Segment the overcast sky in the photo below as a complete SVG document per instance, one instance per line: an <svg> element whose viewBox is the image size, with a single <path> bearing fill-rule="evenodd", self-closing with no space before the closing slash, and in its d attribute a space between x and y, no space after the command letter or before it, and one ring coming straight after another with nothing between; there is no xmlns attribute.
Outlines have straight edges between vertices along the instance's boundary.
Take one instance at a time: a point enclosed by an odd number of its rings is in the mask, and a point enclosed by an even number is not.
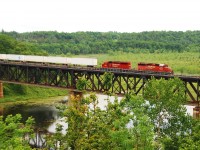
<svg viewBox="0 0 200 150"><path fill-rule="evenodd" d="M0 30L21 32L40 31L74 32L81 31L96 31L105 32L109 31L126 32L158 31L164 30L165 31L177 31L196 30L200 30L200 0L0 0Z"/></svg>

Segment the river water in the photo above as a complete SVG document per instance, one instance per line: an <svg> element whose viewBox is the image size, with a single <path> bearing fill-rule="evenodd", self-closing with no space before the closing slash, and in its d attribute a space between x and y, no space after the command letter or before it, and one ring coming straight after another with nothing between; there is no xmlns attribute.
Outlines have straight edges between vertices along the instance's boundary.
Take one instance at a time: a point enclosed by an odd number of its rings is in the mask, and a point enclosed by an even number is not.
<svg viewBox="0 0 200 150"><path fill-rule="evenodd" d="M51 123L59 118L58 114L58 110L54 107L56 106L46 105L13 105L5 107L3 111L3 115L6 116L12 114L12 115L21 114L22 116L22 122L24 122L31 116L35 119L35 123L36 127L43 128L48 127Z"/></svg>
<svg viewBox="0 0 200 150"><path fill-rule="evenodd" d="M65 131L67 127L67 125L64 121L64 119L60 119L58 111L55 106L58 104L53 104L49 105L45 104L41 105L33 104L35 105L27 105L20 104L16 105L10 105L2 109L0 109L0 115L2 115L6 116L10 114L14 115L19 113L20 114L22 115L22 120L24 123L26 119L31 116L35 119L36 125L36 127L47 131L48 132L54 133L55 132L56 124L58 123L63 125L63 134L67 133ZM107 104L108 103L104 100L109 98L111 100L109 101L114 101L115 97L114 96L110 96L99 94L97 94L98 99L99 103L99 107L102 109L105 109L105 107ZM194 106L185 106L187 109L187 113L191 115L192 117L193 113L193 110ZM124 97L118 97L117 96L118 100L120 100ZM68 97L63 97L63 99L66 99Z"/></svg>

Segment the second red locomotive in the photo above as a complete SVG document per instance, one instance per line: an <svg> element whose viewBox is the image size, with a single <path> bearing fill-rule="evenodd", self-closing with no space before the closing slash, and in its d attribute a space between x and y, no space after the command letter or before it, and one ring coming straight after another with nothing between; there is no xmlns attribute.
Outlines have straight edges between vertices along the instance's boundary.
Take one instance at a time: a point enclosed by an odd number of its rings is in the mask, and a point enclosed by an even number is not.
<svg viewBox="0 0 200 150"><path fill-rule="evenodd" d="M168 73L169 74L173 74L173 71L168 65L164 64L150 63L145 63L141 62L139 63L138 64L138 70L145 71L160 72Z"/></svg>

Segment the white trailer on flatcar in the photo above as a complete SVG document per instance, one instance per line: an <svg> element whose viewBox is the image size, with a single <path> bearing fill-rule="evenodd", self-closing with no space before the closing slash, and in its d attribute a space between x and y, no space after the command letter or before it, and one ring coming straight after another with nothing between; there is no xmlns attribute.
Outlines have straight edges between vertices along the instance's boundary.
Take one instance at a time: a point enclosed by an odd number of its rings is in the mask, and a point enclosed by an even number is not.
<svg viewBox="0 0 200 150"><path fill-rule="evenodd" d="M0 60L3 60L1 61L6 60L7 57L6 54L0 54Z"/></svg>
<svg viewBox="0 0 200 150"><path fill-rule="evenodd" d="M45 57L43 56L27 55L24 55L24 61L27 62L33 62L44 63L45 61Z"/></svg>
<svg viewBox="0 0 200 150"><path fill-rule="evenodd" d="M68 64L67 59L66 57L56 57L50 56L46 56L45 59L45 63L59 64Z"/></svg>
<svg viewBox="0 0 200 150"><path fill-rule="evenodd" d="M23 62L28 62L48 64L62 64L76 66L88 66L92 67L97 66L97 59L95 58L72 58L64 57L44 56L28 55L24 55L6 54L0 54L0 60L16 61Z"/></svg>
<svg viewBox="0 0 200 150"><path fill-rule="evenodd" d="M6 54L6 60L11 61L24 62L24 55L18 55L10 54Z"/></svg>
<svg viewBox="0 0 200 150"><path fill-rule="evenodd" d="M97 66L97 59L93 58L66 58L69 60L67 62L72 65L75 65L88 66L92 67Z"/></svg>

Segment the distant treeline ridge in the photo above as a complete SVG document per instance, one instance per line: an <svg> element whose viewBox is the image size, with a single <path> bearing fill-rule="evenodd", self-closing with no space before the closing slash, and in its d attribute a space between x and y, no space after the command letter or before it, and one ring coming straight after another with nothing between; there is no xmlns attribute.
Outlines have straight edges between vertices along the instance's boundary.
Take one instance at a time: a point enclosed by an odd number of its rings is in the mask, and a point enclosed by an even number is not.
<svg viewBox="0 0 200 150"><path fill-rule="evenodd" d="M168 31L154 31L150 32L130 33L106 32L87 32L61 33L54 31L50 31L28 32L24 33L10 32L6 32L2 30L0 34L0 43L3 35L7 35L17 40L7 47L8 49L12 47L11 45L14 45L16 49L14 53L20 52L24 54L28 53L51 54L59 55L64 54L91 54L108 53L118 51L134 53L152 53L175 52L181 52L185 51L200 52L200 31L189 31L185 32L179 31L180 32ZM2 47L1 45L0 51Z"/></svg>

